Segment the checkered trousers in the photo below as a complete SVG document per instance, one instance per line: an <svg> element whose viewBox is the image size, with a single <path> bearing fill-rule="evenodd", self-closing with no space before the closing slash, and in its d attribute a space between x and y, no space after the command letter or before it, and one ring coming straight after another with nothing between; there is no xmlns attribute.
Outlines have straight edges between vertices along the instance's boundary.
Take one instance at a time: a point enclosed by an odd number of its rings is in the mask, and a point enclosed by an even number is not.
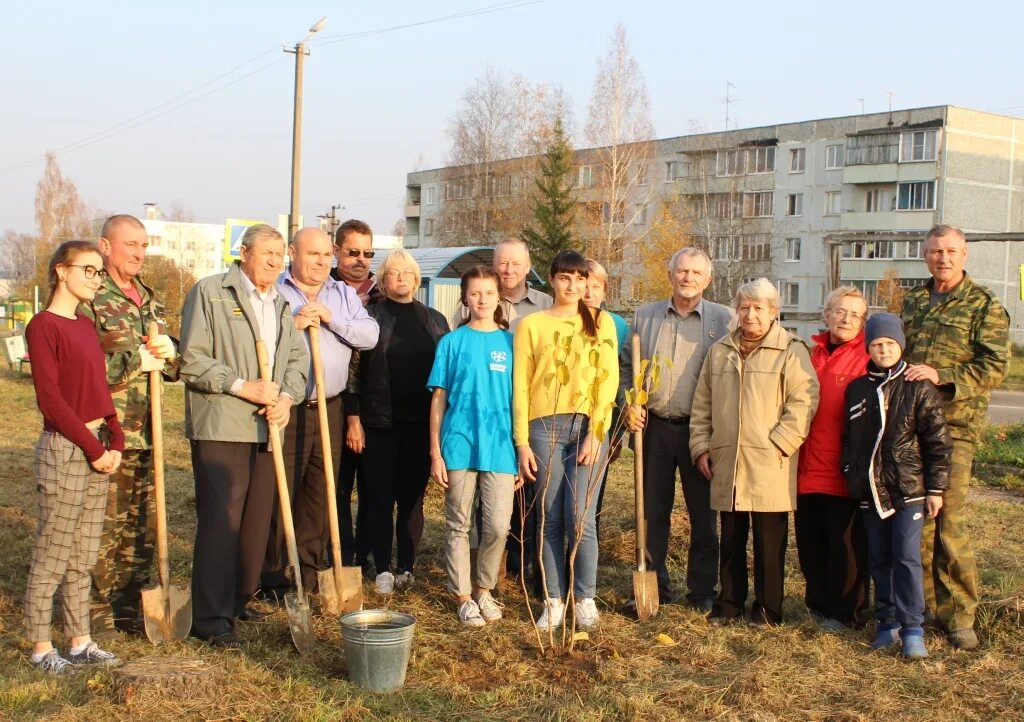
<svg viewBox="0 0 1024 722"><path fill-rule="evenodd" d="M65 634L69 637L89 635L89 598L91 582L90 572L97 559L107 497L108 477L93 470L81 449L58 433L43 431L35 448L35 473L39 506L39 521L25 598L25 618L29 641L37 642L49 641L54 596L59 586L61 591Z"/></svg>

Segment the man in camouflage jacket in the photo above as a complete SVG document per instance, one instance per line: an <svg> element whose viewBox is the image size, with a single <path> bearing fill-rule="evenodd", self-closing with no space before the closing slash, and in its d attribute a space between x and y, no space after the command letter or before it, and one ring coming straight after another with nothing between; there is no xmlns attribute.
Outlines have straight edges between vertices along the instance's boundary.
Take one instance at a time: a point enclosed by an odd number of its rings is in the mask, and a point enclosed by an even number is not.
<svg viewBox="0 0 1024 722"><path fill-rule="evenodd" d="M922 562L925 572L925 606L946 631L951 644L958 649L974 649L979 645L974 625L979 596L977 567L966 529L965 508L977 431L985 420L991 389L1002 381L1008 370L1008 313L990 290L972 280L964 271L968 247L962 230L941 224L929 230L924 256L933 280L907 293L902 311L907 340L905 358L910 365L905 377L909 380L931 379L946 399L945 414L953 441L952 472L944 506L937 520L926 520L922 534Z"/></svg>
<svg viewBox="0 0 1024 722"><path fill-rule="evenodd" d="M174 343L164 332L150 340L147 335L150 321L161 321L162 307L138 275L148 246L146 229L138 219L128 215L115 215L105 222L99 243L108 275L91 303L83 305L83 312L93 319L106 358L107 382L126 438L122 466L109 478L108 503L98 560L92 572L91 621L92 634L109 635L116 630L132 633L141 632L140 609L141 589L150 582L155 540L155 503L150 428L149 370L162 370L165 380L177 380L178 358Z"/></svg>

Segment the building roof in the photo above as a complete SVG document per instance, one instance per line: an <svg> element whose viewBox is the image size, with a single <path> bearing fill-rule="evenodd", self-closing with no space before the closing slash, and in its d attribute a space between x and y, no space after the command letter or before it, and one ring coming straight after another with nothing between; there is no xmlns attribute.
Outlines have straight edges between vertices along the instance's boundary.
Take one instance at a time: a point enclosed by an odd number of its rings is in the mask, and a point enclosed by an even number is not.
<svg viewBox="0 0 1024 722"><path fill-rule="evenodd" d="M467 246L465 247L437 247L405 249L419 264L422 279L443 278L456 279L472 267L478 265L492 266L494 247L488 246ZM388 254L380 252L371 262L371 269L375 274ZM541 278L535 270L531 270L530 282L540 282Z"/></svg>

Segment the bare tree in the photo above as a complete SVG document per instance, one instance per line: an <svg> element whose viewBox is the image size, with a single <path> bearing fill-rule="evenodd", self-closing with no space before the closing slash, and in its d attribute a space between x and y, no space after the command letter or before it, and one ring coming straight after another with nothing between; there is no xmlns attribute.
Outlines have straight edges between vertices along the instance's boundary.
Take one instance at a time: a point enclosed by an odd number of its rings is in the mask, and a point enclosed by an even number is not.
<svg viewBox="0 0 1024 722"><path fill-rule="evenodd" d="M607 52L599 58L585 130L585 141L594 149L583 154L579 183L584 207L579 219L581 235L587 243L588 253L598 261L622 275L622 262L630 249L647 234L641 222L648 212L654 191L648 177L653 151L654 128L650 118L649 101L645 82L638 63L632 55L624 27L619 23L612 33Z"/></svg>

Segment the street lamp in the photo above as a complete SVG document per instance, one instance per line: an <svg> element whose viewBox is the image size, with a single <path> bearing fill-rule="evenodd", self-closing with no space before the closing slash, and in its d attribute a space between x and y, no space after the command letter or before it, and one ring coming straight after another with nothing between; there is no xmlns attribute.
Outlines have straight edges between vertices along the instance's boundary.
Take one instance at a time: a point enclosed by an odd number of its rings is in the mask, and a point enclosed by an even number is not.
<svg viewBox="0 0 1024 722"><path fill-rule="evenodd" d="M303 64L304 56L310 53L305 46L306 42L326 25L326 15L310 27L307 36L295 44L293 48L284 47L284 52L294 53L296 58L295 71L292 151L291 182L291 195L288 225L288 240L298 231L299 203L299 181L301 158L302 83L303 79Z"/></svg>

